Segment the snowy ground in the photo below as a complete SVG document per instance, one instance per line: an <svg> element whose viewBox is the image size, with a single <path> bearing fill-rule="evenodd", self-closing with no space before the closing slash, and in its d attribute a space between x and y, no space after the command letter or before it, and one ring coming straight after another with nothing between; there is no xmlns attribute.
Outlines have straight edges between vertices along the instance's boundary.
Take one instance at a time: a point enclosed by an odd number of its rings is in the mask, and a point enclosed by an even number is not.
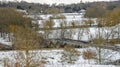
<svg viewBox="0 0 120 67"><path fill-rule="evenodd" d="M44 34L48 33L48 38L60 38L61 36L62 30L64 33L64 37L67 38L77 40L88 41L92 40L96 38L98 38L98 36L102 36L104 39L108 39L117 38L118 36L119 35L113 32L117 30L116 29L106 28L101 28L91 27L89 28L85 28L81 29L81 28L72 29L68 29L60 30L61 29L57 30L51 30L46 32L42 31L39 31L39 33L44 33ZM115 37L112 37L113 36Z"/></svg>
<svg viewBox="0 0 120 67"><path fill-rule="evenodd" d="M70 29L66 29L64 30L65 32L64 31L65 38L73 39L75 40L79 40L88 41L92 39L97 38L98 34L99 35L106 39L109 39L118 37L118 34L116 34L119 32L120 34L120 31L118 31L118 26L119 28L120 26L120 25L115 26L110 28L109 27L99 28L95 27L83 28ZM82 14L76 13L65 13L62 15L65 15L66 19L64 19L65 22L66 20L65 25L67 26L71 26L71 24L74 20L75 22L75 24L78 25L84 25L86 24L82 21L85 20L89 20L86 18L84 18ZM61 34L60 36L61 30L52 30L51 32L51 30L47 32L48 34L48 38L60 38ZM44 21L48 19L51 15L39 15L43 18L45 19L43 20L38 20L39 22L40 28L44 26ZM55 23L53 27L60 27L60 23L64 23L62 22L64 20L59 19L54 19L54 23ZM96 22L91 25L97 25L96 20L96 18L92 18L93 22L94 21ZM39 31L41 34L41 32L44 33L44 31ZM71 37L69 36L70 34L71 36ZM118 32L116 33L114 32ZM112 37L113 36L115 37Z"/></svg>
<svg viewBox="0 0 120 67"><path fill-rule="evenodd" d="M88 28L82 29L78 28L74 29L66 29L65 32L66 30L65 34L66 38L72 39L79 40L87 41L94 38L98 35L98 29L93 27L94 28ZM66 24L67 26L71 26L71 22L73 21L77 21L75 23L78 25L85 24L81 22L83 21L81 20L87 20L87 18L83 18L83 14L77 13L63 13L63 16L64 14L66 18L65 21L67 21ZM61 35L60 36L61 30L55 30L47 32L48 33L49 33L48 37L51 38L59 38ZM42 24L44 23L41 21L44 21L48 19L51 15L37 15L43 18L45 20L38 20L41 27L44 26ZM0 38L0 43L7 44L7 45L11 45L12 44L10 41L9 43L7 39ZM55 25L52 27L59 27L62 20L58 19L53 20L55 21ZM105 36L107 36L105 34L107 34L106 30L104 29L105 30L104 35L101 31L101 33ZM43 31L39 31L39 33L44 33L42 34L46 33ZM31 17L34 17L34 15L31 15ZM94 17L93 20L96 20ZM104 30L102 29L101 29L102 31ZM71 35L71 37L68 36Z"/></svg>
<svg viewBox="0 0 120 67"><path fill-rule="evenodd" d="M83 15L84 14L74 13L70 13L72 14L65 13L67 14L62 14L67 18L65 19L53 19L54 23L54 26L52 27L60 27L60 24L64 22L65 21L66 22L66 26L71 26L72 22L73 22L77 25L84 25L86 24L82 21L87 20L88 20L88 18L84 18ZM39 16L45 20L38 20L40 27L41 29L44 25L44 21L45 21L51 16L53 15L41 15ZM92 18L91 20L95 21L96 19L97 18ZM97 23L95 22L91 25L97 25Z"/></svg>
<svg viewBox="0 0 120 67"><path fill-rule="evenodd" d="M110 65L100 65L96 64L96 61L92 59L91 58L90 63L87 59L86 61L82 56L82 54L80 55L78 60L74 63L76 64L62 64L60 59L62 54L60 53L64 50L36 50L38 51L33 51L33 55L35 52L34 58L40 60L42 59L46 61L45 67L120 67L120 66ZM92 39L96 38L99 34L105 38L108 38L109 35L113 30L110 29L112 28L101 28L89 27L91 28L77 29L68 29L64 31L66 31L65 36L66 34L66 38L69 38L69 33L72 33L72 35L70 39L80 40L87 41L91 39ZM8 63L14 64L18 59L15 59L15 56L18 54L17 51L1 51L0 54L0 67L4 67L3 64L4 60L8 60L10 62ZM102 58L107 59L102 62L105 62L110 61L114 61L118 59L120 59L120 52L104 49L102 49ZM86 19L87 18L83 18L81 15L75 14L63 14L67 17L66 21L69 22L66 24L69 25L72 23L68 23L72 21L73 21L73 20L78 22L79 25L82 24L81 21ZM50 38L59 38L60 36L61 30L55 30L51 31L48 32L50 32L49 37ZM7 45L11 45L12 44L10 41L9 43L7 39L0 38L0 43L7 44ZM82 49L77 49L81 52L85 51L83 50L90 49L96 51L96 53L98 53L96 49L94 48L80 48ZM55 27L59 27L59 24L61 23L57 22L60 20L53 20L56 22L54 26ZM50 15L41 15L41 16L43 19L47 19ZM22 59L26 56L24 55L22 56L25 56L20 59L21 58L18 58L22 61L19 62L23 62L26 60ZM115 31L119 31L117 30L116 30L117 29L113 27L112 29L114 29ZM40 24L41 22L42 21L44 20L39 20ZM44 33L44 31L39 31L42 32ZM113 38L111 37L109 37L109 38ZM119 45L120 44L116 45L119 46ZM95 20L94 18L93 20ZM13 65L12 67L14 67Z"/></svg>
<svg viewBox="0 0 120 67"><path fill-rule="evenodd" d="M8 39L0 38L0 43L7 45L12 45L12 43L7 40Z"/></svg>
<svg viewBox="0 0 120 67"><path fill-rule="evenodd" d="M82 52L87 49L95 50L97 52L95 48L89 47L91 48L86 48L76 49L81 52L81 53L78 60L74 63L76 64L64 64L64 62L61 62L61 58L62 54L60 54L64 51L62 49L56 50L37 50L31 51L32 55L32 58L34 58L38 60L42 59L43 60L47 63L43 64L46 66L44 67L120 67L120 66L110 65L100 65L95 62L97 61L93 59L89 60L85 60L82 56ZM19 62L24 63L25 61L25 54L20 53L21 56L22 54L22 58L16 58L16 55L18 55L17 51L8 51L4 52L6 51L1 51L0 54L0 67L4 67L3 64L3 60L7 59L8 63L12 64L16 63L14 62L19 60ZM102 49L102 55L101 53L102 58L106 59L108 59L103 61L103 62L114 61L118 59L120 59L120 52L112 51L113 50Z"/></svg>

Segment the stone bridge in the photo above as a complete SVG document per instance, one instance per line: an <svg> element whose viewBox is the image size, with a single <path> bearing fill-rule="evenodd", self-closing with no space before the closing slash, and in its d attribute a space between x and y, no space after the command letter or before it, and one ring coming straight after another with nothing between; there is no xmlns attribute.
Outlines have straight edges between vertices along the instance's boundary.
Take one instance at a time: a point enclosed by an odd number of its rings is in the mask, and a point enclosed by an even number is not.
<svg viewBox="0 0 120 67"><path fill-rule="evenodd" d="M47 39L50 41L54 44L59 43L61 46L70 45L77 47L80 47L91 46L89 45L90 41L84 41L78 40L68 39L64 38L66 39Z"/></svg>

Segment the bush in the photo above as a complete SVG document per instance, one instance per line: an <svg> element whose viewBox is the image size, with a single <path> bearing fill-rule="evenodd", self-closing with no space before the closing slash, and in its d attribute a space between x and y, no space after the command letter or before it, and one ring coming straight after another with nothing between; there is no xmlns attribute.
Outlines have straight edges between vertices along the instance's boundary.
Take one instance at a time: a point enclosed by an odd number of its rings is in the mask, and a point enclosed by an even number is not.
<svg viewBox="0 0 120 67"><path fill-rule="evenodd" d="M79 57L80 53L80 52L76 50L76 49L71 46L66 45L64 48L64 51L62 53L62 59L61 57L62 62L68 63L72 64L76 62L74 61L77 61Z"/></svg>
<svg viewBox="0 0 120 67"><path fill-rule="evenodd" d="M95 52L91 50L87 50L83 52L83 58L86 59L93 59L97 56L96 52Z"/></svg>

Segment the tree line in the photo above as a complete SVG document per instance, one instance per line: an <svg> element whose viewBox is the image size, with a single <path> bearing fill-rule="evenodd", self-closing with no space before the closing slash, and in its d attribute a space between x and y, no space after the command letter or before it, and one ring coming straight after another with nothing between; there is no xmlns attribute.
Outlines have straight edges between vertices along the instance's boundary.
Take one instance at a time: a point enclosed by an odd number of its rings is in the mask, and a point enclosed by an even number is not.
<svg viewBox="0 0 120 67"><path fill-rule="evenodd" d="M51 12L46 12L48 9L49 7L49 11L51 9L55 9L55 8L60 12L70 13L73 12L78 12L82 9L86 9L84 10L88 9L94 5L95 6L101 5L102 6L108 10L112 10L117 7L120 7L120 3L119 5L120 1L116 1L104 2L105 1L99 2L91 2L81 3L83 2L70 4L68 5L64 4L60 4L56 5L58 4L53 4L51 5L47 4L33 3L29 3L25 1L20 1L22 2L12 2L4 3L0 2L0 7L10 7L19 9L26 10L30 13L42 13L47 14L45 13L49 13Z"/></svg>

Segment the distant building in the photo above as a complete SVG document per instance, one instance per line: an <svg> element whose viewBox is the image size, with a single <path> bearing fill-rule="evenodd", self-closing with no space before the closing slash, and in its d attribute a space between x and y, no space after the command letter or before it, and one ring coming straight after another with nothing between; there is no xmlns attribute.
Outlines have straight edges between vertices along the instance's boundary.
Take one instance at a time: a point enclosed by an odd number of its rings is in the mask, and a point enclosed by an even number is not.
<svg viewBox="0 0 120 67"><path fill-rule="evenodd" d="M84 14L86 10L82 9L78 11L80 12L78 13L83 13Z"/></svg>
<svg viewBox="0 0 120 67"><path fill-rule="evenodd" d="M29 13L25 10L17 9L17 11L24 14L28 14Z"/></svg>
<svg viewBox="0 0 120 67"><path fill-rule="evenodd" d="M77 12L81 14L81 17L84 17L85 13L86 10L82 9Z"/></svg>
<svg viewBox="0 0 120 67"><path fill-rule="evenodd" d="M84 12L87 10L82 9L79 11Z"/></svg>

